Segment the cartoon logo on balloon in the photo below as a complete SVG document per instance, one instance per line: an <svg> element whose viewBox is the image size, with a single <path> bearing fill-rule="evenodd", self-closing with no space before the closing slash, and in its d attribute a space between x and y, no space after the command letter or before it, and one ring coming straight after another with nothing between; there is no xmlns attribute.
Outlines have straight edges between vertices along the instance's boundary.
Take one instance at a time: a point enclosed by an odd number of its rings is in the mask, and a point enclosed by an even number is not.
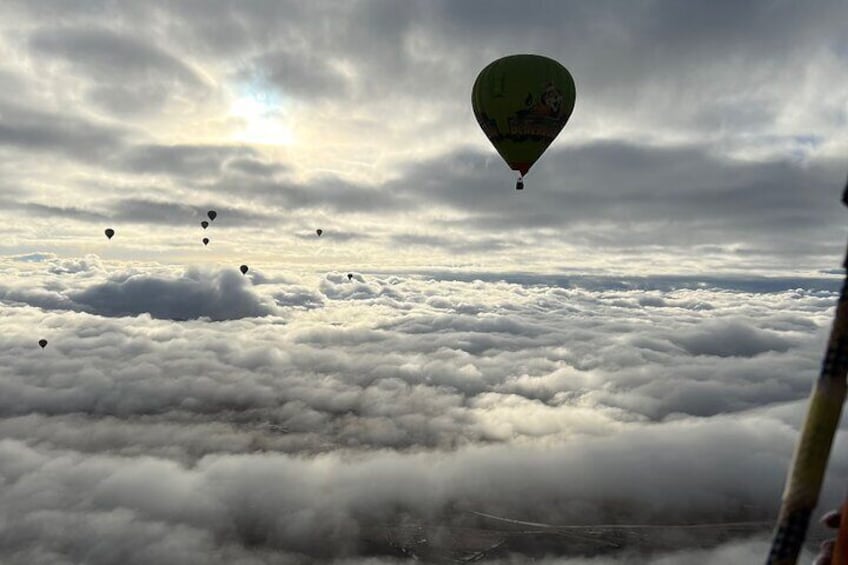
<svg viewBox="0 0 848 565"><path fill-rule="evenodd" d="M536 114L559 118L562 106L563 96L553 83L549 82L544 86L540 101L532 110Z"/></svg>
<svg viewBox="0 0 848 565"><path fill-rule="evenodd" d="M516 111L515 116L509 119L507 137L516 141L528 140L541 141L552 141L558 134L567 119L561 116L563 96L553 83L549 82L542 87L541 95L537 98L530 91L525 99L525 108Z"/></svg>

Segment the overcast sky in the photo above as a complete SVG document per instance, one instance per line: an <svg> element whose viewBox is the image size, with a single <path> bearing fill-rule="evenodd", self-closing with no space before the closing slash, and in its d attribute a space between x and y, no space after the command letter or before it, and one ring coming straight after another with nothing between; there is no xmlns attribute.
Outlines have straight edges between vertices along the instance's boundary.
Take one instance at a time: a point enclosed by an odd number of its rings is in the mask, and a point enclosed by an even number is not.
<svg viewBox="0 0 848 565"><path fill-rule="evenodd" d="M374 550L397 523L464 528L492 526L474 512L554 524L679 523L774 519L788 462L833 315L848 212L838 203L848 170L848 3L835 1L480 1L424 0L107 2L5 0L0 7L0 559L11 564L394 562ZM473 119L470 97L476 75L493 59L515 53L537 53L556 59L574 75L578 98L569 124L528 174L524 192ZM603 550L554 563L760 563L770 534L767 527L719 544L684 536L650 556ZM838 505L848 474L848 453L839 434L829 471L824 504ZM450 535L428 530L432 544L451 550ZM206 231L199 225L211 208L219 214Z"/></svg>

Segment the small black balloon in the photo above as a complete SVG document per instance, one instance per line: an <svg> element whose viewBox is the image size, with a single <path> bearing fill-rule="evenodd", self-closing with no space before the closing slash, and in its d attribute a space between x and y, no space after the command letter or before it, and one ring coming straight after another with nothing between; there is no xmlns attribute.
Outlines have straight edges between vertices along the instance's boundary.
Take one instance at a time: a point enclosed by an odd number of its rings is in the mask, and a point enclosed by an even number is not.
<svg viewBox="0 0 848 565"><path fill-rule="evenodd" d="M352 273L348 273L347 276L349 280L352 280L354 276Z"/></svg>
<svg viewBox="0 0 848 565"><path fill-rule="evenodd" d="M317 229L316 232L319 237L322 235L323 231L322 229Z"/></svg>
<svg viewBox="0 0 848 565"><path fill-rule="evenodd" d="M207 244L208 246L209 240L210 242L209 238L203 238L202 241L205 247Z"/></svg>
<svg viewBox="0 0 848 565"><path fill-rule="evenodd" d="M209 217L210 221L214 221L217 216L217 212L215 210L211 210L207 212L207 216Z"/></svg>
<svg viewBox="0 0 848 565"><path fill-rule="evenodd" d="M208 222L204 220L201 223L202 228L205 229L209 226L209 222Z"/></svg>
<svg viewBox="0 0 848 565"><path fill-rule="evenodd" d="M107 228L104 232L108 239L111 239L115 234L115 233L114 229L110 228Z"/></svg>
<svg viewBox="0 0 848 565"><path fill-rule="evenodd" d="M43 349L45 348L48 343L46 339L41 339L38 341L38 345Z"/></svg>
<svg viewBox="0 0 848 565"><path fill-rule="evenodd" d="M248 271L249 270L247 265L241 265L240 268L240 270L243 275L247 273Z"/></svg>

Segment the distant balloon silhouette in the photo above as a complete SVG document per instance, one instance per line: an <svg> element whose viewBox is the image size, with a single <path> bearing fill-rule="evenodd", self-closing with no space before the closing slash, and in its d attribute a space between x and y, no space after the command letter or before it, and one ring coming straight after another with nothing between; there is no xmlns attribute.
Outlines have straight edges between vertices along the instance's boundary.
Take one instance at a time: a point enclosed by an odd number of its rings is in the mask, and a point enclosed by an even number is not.
<svg viewBox="0 0 848 565"><path fill-rule="evenodd" d="M217 216L217 212L214 210L209 210L207 213L208 218L209 216L210 221L214 221Z"/></svg>
<svg viewBox="0 0 848 565"><path fill-rule="evenodd" d="M348 273L347 276L349 280L352 280L354 276L352 273Z"/></svg>
<svg viewBox="0 0 848 565"><path fill-rule="evenodd" d="M322 235L323 231L322 229L317 229L316 232L319 237Z"/></svg>
<svg viewBox="0 0 848 565"><path fill-rule="evenodd" d="M249 269L247 265L241 265L240 268L240 270L243 275L247 273Z"/></svg>
<svg viewBox="0 0 848 565"><path fill-rule="evenodd" d="M47 346L48 342L46 339L41 339L38 341L38 345L43 349Z"/></svg>
<svg viewBox="0 0 848 565"><path fill-rule="evenodd" d="M210 238L203 238L202 241L205 247L206 246L207 246L210 240L208 239Z"/></svg>
<svg viewBox="0 0 848 565"><path fill-rule="evenodd" d="M204 221L201 222L201 226L204 230L205 229L209 226L209 222L204 220Z"/></svg>
<svg viewBox="0 0 848 565"><path fill-rule="evenodd" d="M112 240L111 239L115 234L115 230L111 228L107 228L104 232L108 239Z"/></svg>

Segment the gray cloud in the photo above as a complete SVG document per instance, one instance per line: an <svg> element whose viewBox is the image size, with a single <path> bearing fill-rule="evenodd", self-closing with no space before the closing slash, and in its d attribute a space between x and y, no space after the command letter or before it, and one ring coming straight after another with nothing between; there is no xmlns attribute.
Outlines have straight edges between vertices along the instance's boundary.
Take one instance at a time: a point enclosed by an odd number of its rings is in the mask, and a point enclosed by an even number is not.
<svg viewBox="0 0 848 565"><path fill-rule="evenodd" d="M245 157L230 160L226 165L228 170L233 170L248 176L261 177L272 177L277 174L285 172L288 168L283 165L278 163L267 163L252 157Z"/></svg>
<svg viewBox="0 0 848 565"><path fill-rule="evenodd" d="M505 250L518 247L518 243L514 240L500 239L494 237L475 240L470 240L466 238L451 237L428 234L413 234L398 234L391 237L392 244L402 247L413 245L414 246L431 247L448 250L453 254L459 254Z"/></svg>
<svg viewBox="0 0 848 565"><path fill-rule="evenodd" d="M116 278L104 283L70 293L70 299L88 311L106 316L133 316L146 313L155 318L175 320L186 320L206 317L214 321L269 315L275 311L251 292L243 277L235 270L228 270L213 274L195 270L187 272L185 278L170 280L147 276L132 276L122 279Z"/></svg>
<svg viewBox="0 0 848 565"><path fill-rule="evenodd" d="M718 237L740 238L743 234L763 239L772 238L779 225L787 235L815 232L823 225L835 226L839 212L833 204L837 200L843 172L824 162L813 168L785 161L753 164L727 162L710 156L706 147L662 149L615 143L601 143L570 150L559 150L544 158L538 171L527 178L527 189L535 195L520 206L510 205L520 195L503 189L508 183L508 173L499 167L491 167L486 156L469 152L414 166L395 190L415 193L416 197L432 203L447 203L472 215L461 224L488 231L496 227L518 229L561 226L575 229L581 225L604 222L617 232L593 234L595 243L631 241L646 231L652 239L659 233L673 234L684 242L715 243ZM534 176L544 178L534 186Z"/></svg>
<svg viewBox="0 0 848 565"><path fill-rule="evenodd" d="M798 290L802 292L821 293L824 297L839 291L843 279L836 277L807 277L760 276L745 274L730 274L721 276L709 274L686 275L612 276L603 274L595 275L578 272L563 274L543 274L528 272L465 271L426 271L426 275L438 280L471 282L476 280L488 282L504 282L532 286L545 285L564 288L579 288L594 291L617 291L636 290L665 292L682 289L693 290L727 290L759 294ZM657 300L658 295L642 296L640 300ZM700 308L711 309L709 304L699 303ZM840 271L831 274L844 274Z"/></svg>
<svg viewBox="0 0 848 565"><path fill-rule="evenodd" d="M261 55L259 59L253 63L251 70L243 72L242 80L248 83L256 72L266 75L266 80L278 86L282 92L313 101L329 95L335 98L343 98L347 89L347 82L342 74L331 66L332 60L314 52L313 47L302 39L294 43L299 47L298 51L277 50Z"/></svg>
<svg viewBox="0 0 848 565"><path fill-rule="evenodd" d="M355 278L349 279L346 273L332 273L325 276L319 286L320 292L331 299L358 300L364 300L385 297L391 299L401 299L401 296L392 284L378 279L366 281L361 274L353 274Z"/></svg>
<svg viewBox="0 0 848 565"><path fill-rule="evenodd" d="M233 146L184 146L140 145L132 148L123 158L123 164L128 170L138 173L165 173L180 177L184 176L194 178L218 175L227 160L234 158L248 158L255 155L254 150L245 147Z"/></svg>
<svg viewBox="0 0 848 565"><path fill-rule="evenodd" d="M103 27L62 27L35 30L29 41L30 50L42 58L50 58L64 61L72 67L74 73L84 75L93 81L89 91L89 98L96 105L118 115L129 115L154 111L161 108L176 91L190 91L196 96L205 94L208 87L205 80L192 68L175 56L144 38L128 36L126 30L121 32Z"/></svg>
<svg viewBox="0 0 848 565"><path fill-rule="evenodd" d="M110 218L117 220L139 223L179 225L199 225L200 219L207 219L206 214L208 210L213 209L219 214L214 224L216 228L225 224L229 226L249 226L255 223L272 223L272 218L268 215L231 208L208 201L204 204L193 202L158 202L146 200L129 198L115 201L110 207Z"/></svg>
<svg viewBox="0 0 848 565"><path fill-rule="evenodd" d="M653 472L632 460L650 441L665 443L671 456L656 462L678 471L679 482L666 486L667 501L679 500L662 509L671 516L688 506L700 509L704 516L719 515L722 498L736 496L759 497L777 486L781 477L763 473L765 462L752 457L737 462L738 477L751 477L734 485L720 485L685 471L681 463L701 460L693 442L674 441L669 435L639 432L588 448L583 444L549 453L521 449L522 458L507 457L502 449L465 450L446 456L380 454L367 460L326 456L306 461L277 455L214 456L203 459L192 469L154 458L80 457L65 452L32 448L14 440L5 440L1 447L13 465L4 465L3 476L12 483L3 495L4 511L21 517L6 534L12 543L3 545L10 553L31 549L36 538L43 552L63 548L72 555L87 555L93 563L112 563L116 550L134 560L133 547L148 546L142 555L172 546L179 552L160 556L166 564L218 552L249 557L258 563L268 562L267 550L324 559L356 552L356 536L371 537L373 548L391 549L385 537L381 540L374 531L391 532L398 541L416 547L404 538L396 503L437 520L442 513L442 532L476 527L486 534L485 522L462 515L443 515L444 505L459 496L463 506L482 506L485 513L508 505L518 516L533 509L543 494L569 500L570 507L548 517L572 520L584 519L596 489L610 489L619 501L619 518L632 518L638 506L646 503L661 484L649 478ZM759 449L763 441L729 426L716 430L725 446L709 443L719 457L742 444ZM581 465L562 465L580 449L584 456L600 462L616 461L616 465L601 467L606 472L586 474ZM640 478L641 495L619 478L622 460L630 460L622 471ZM474 540L446 539L440 551L474 548ZM103 553L90 554L85 538L100 538ZM704 428L683 426L682 431L703 441ZM420 521L417 534L431 536L433 527ZM585 548L610 546L602 539L580 545ZM435 556L440 549L424 545L417 551ZM425 464L428 460L437 465L439 477ZM415 526L416 518L405 518L406 527ZM331 499L321 496L328 488L335 492ZM42 493L37 502L30 495L36 490ZM523 492L523 502L515 497L515 489Z"/></svg>
<svg viewBox="0 0 848 565"><path fill-rule="evenodd" d="M277 305L283 307L296 307L309 309L322 307L324 304L324 299L320 294L305 288L291 288L284 291L278 292L274 295L274 299ZM256 280L253 284L258 284Z"/></svg>
<svg viewBox="0 0 848 565"><path fill-rule="evenodd" d="M161 49L146 42L105 28L91 27L87 28L57 28L37 30L30 39L30 47L35 53L62 58L100 79L112 80L116 78L124 80L139 75L148 75L152 72L170 75L199 84L201 80L187 66Z"/></svg>
<svg viewBox="0 0 848 565"><path fill-rule="evenodd" d="M24 203L9 203L6 208L10 210L18 210L30 217L55 219L58 218L67 218L81 221L102 223L111 220L106 214L94 210L81 208L76 206L57 206L30 202Z"/></svg>
<svg viewBox="0 0 848 565"><path fill-rule="evenodd" d="M0 113L3 117L0 127L0 145L11 146L19 150L39 153L52 152L80 161L107 164L123 146L127 131L112 126L99 124L83 118L40 111L16 105L0 103Z"/></svg>
<svg viewBox="0 0 848 565"><path fill-rule="evenodd" d="M245 191L254 196L260 196L268 203L291 209L304 209L325 208L338 213L376 213L387 211L408 210L415 205L409 199L385 189L363 186L346 181L334 175L323 175L322 177L313 179L308 183L300 183L283 180L251 182ZM238 185L238 179L217 181L211 188L223 192L231 192L234 184Z"/></svg>
<svg viewBox="0 0 848 565"><path fill-rule="evenodd" d="M765 331L743 324L730 321L707 323L704 327L682 334L675 335L669 339L673 342L681 346L693 355L714 355L723 357L732 356L752 356L771 351L786 351L792 343L773 332Z"/></svg>
<svg viewBox="0 0 848 565"><path fill-rule="evenodd" d="M48 272L55 275L71 275L80 274L85 275L96 274L101 275L105 272L101 260L95 255L90 255L85 257L79 258L62 259L57 257L52 257L50 266Z"/></svg>

